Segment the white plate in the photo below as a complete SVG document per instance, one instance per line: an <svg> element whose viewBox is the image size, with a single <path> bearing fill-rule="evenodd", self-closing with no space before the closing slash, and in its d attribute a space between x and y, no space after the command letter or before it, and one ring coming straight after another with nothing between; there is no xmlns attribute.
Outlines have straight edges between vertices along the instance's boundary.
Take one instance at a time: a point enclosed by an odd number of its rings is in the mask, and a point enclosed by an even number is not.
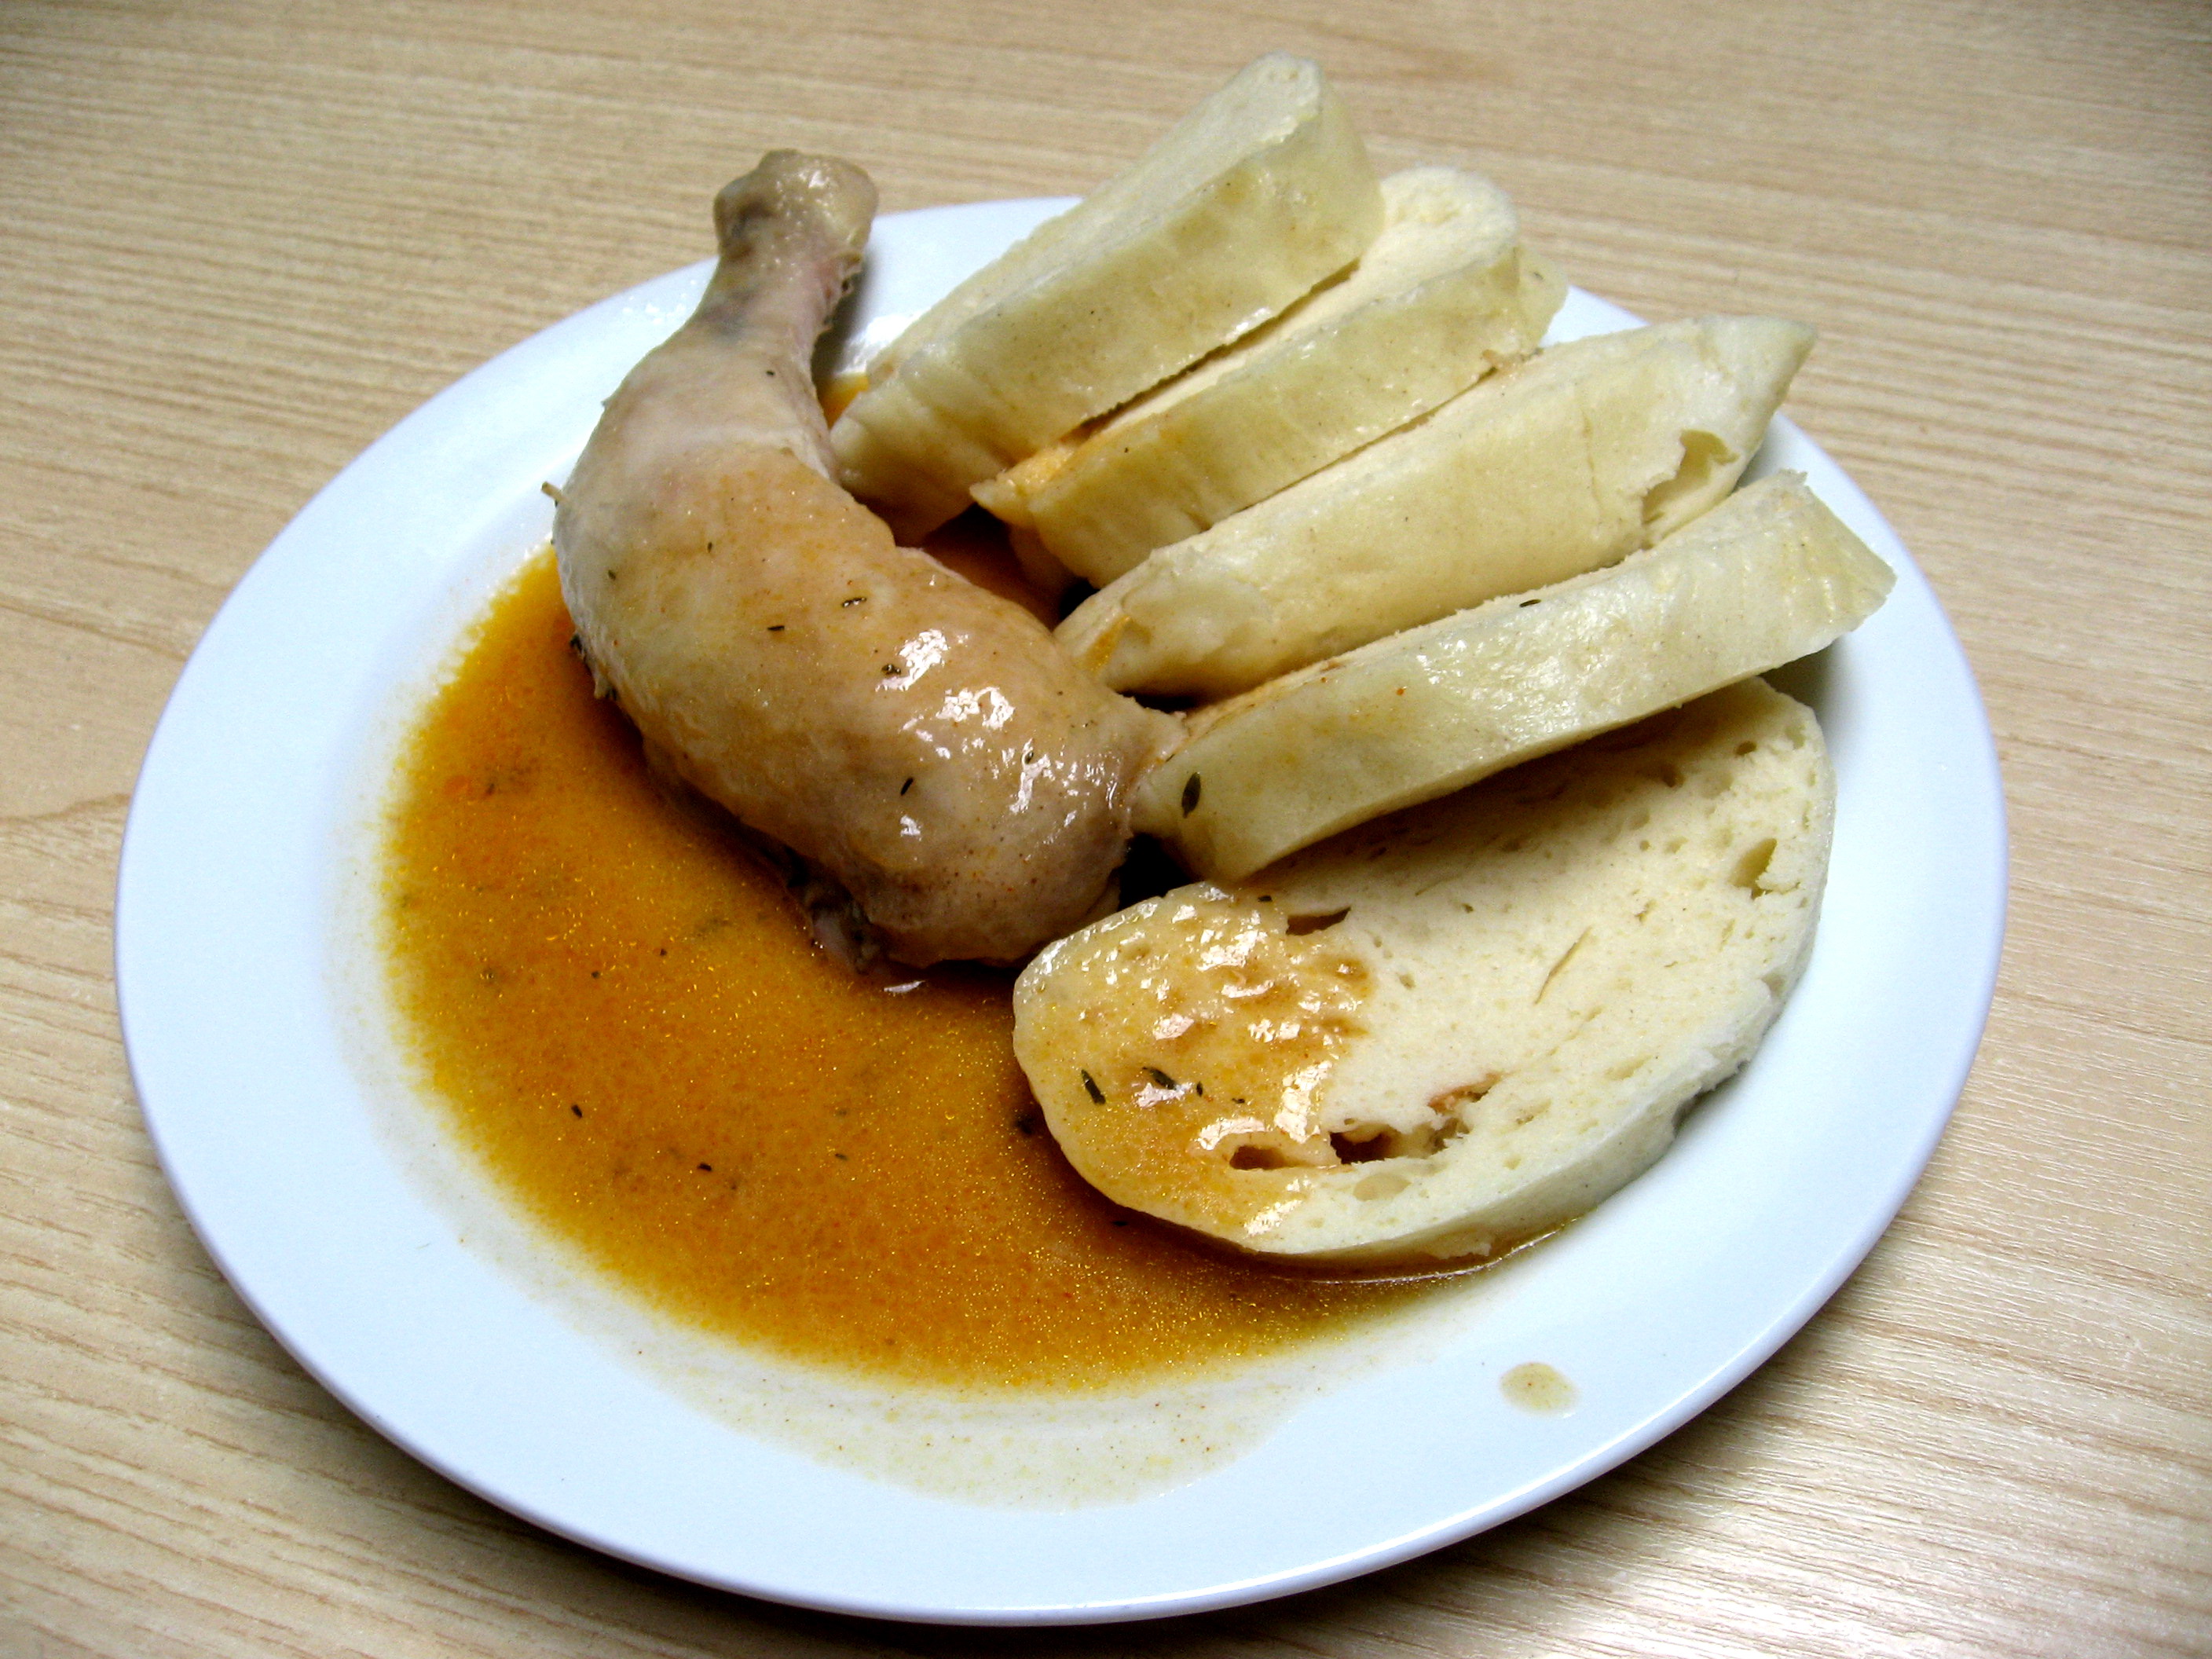
<svg viewBox="0 0 2212 1659"><path fill-rule="evenodd" d="M1870 623L1786 681L1820 711L1842 792L1826 912L1809 971L1750 1068L1693 1112L1675 1149L1650 1174L1514 1268L1515 1285L1441 1347L1308 1401L1256 1450L1175 1489L1127 1504L1038 1514L975 1507L877 1482L738 1433L620 1360L465 1243L399 1164L356 1054L362 1009L333 958L333 919L366 879L363 757L388 753L392 728L484 599L548 530L540 481L563 476L611 386L690 307L704 265L645 285L544 331L432 399L349 466L276 540L226 604L185 669L149 750L131 815L118 892L117 970L129 1057L150 1129L179 1198L230 1281L299 1361L378 1430L465 1486L568 1537L689 1579L797 1604L905 1619L1004 1623L1103 1622L1236 1604L1340 1579L1468 1535L1570 1490L1659 1439L1738 1382L1810 1316L1868 1251L1918 1176L1963 1083L1989 1003L2002 929L2006 842L1991 739L1966 664L1926 583L1865 496L1790 422L1779 422L1759 465L1793 467L1899 572L1894 596ZM1010 202L894 216L878 225L860 322L911 313L1058 204ZM1507 1403L1498 1378L1524 1360L1553 1364L1580 1390L1571 1414L1535 1417ZM1632 319L1577 294L1555 332L1589 332Z"/></svg>

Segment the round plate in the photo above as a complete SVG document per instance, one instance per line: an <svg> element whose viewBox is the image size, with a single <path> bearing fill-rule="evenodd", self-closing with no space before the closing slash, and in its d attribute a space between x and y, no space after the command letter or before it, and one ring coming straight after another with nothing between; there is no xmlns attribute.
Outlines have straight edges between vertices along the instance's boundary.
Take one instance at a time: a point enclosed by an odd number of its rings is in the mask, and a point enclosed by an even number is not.
<svg viewBox="0 0 2212 1659"><path fill-rule="evenodd" d="M1511 1285L1437 1345L1307 1401L1255 1450L1170 1490L1127 1504L1037 1513L971 1505L884 1484L748 1436L678 1396L463 1239L395 1151L358 1036L379 1014L344 961L337 918L374 875L376 778L368 775L489 596L549 532L541 481L564 476L610 390L690 308L704 264L599 304L506 353L412 414L348 468L279 536L229 599L187 665L152 742L130 817L118 890L116 966L129 1058L149 1127L180 1201L230 1282L299 1361L380 1432L483 1498L576 1540L688 1579L797 1604L901 1619L1014 1624L1111 1621L1237 1604L1338 1580L1468 1535L1570 1490L1650 1444L1737 1382L1811 1316L1871 1247L1920 1172L1963 1083L1989 1006L2002 928L2006 842L1991 739L1968 667L1928 586L1866 497L1788 421L1778 422L1757 469L1795 468L1899 574L1888 605L1857 632L1784 677L1821 714L1839 777L1838 822L1825 915L1809 969L1750 1067L1696 1109L1666 1158L1587 1219L1510 1266ZM858 354L1061 204L1030 201L935 210L881 221L844 349ZM1530 1360L1556 1367L1580 1393L1571 1413L1533 1416L1507 1401L1502 1375ZM1577 293L1555 336L1628 325L1627 314Z"/></svg>

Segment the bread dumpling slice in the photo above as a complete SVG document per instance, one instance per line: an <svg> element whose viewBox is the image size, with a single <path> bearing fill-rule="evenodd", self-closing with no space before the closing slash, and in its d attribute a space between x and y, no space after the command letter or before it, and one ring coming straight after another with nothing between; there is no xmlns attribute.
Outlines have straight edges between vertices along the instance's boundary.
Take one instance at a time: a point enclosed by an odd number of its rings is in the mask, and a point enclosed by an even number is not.
<svg viewBox="0 0 2212 1659"><path fill-rule="evenodd" d="M1313 1262L1419 1264L1492 1255L1582 1214L1659 1158L1686 1105L1745 1062L1800 973L1814 933L1830 846L1834 786L1817 721L1806 708L1754 679L1446 799L1362 827L1233 887L1200 883L1128 908L1046 948L1015 988L1015 1049L1059 1144L1079 1172L1112 1200L1248 1251Z"/></svg>
<svg viewBox="0 0 2212 1659"><path fill-rule="evenodd" d="M969 489L1269 319L1357 258L1381 228L1380 185L1348 113L1313 63L1277 52L1258 58L1187 117L1135 165L1036 230L954 289L867 366L869 386L844 411L830 434L845 485L887 519L902 538L918 537L969 506Z"/></svg>
<svg viewBox="0 0 2212 1659"><path fill-rule="evenodd" d="M1480 177L1452 167L1421 167L1382 179L1382 230L1348 272L1230 348L975 489L976 500L1009 522L1030 530L1066 568L1096 585L1117 578L1156 548L1186 538L1423 415L1493 371L1533 353L1565 294L1561 279L1520 243L1517 218L1505 194Z"/></svg>
<svg viewBox="0 0 2212 1659"><path fill-rule="evenodd" d="M1273 681L1243 696L1194 712L1183 744L1140 780L1132 797L1135 827L1171 843L1186 868L1213 879L1241 879L1299 847L1820 650L1873 614L1889 593L1894 574L1792 473L1756 482L1661 544L1613 567L1527 594L1502 598Z"/></svg>
<svg viewBox="0 0 2212 1659"><path fill-rule="evenodd" d="M1562 343L1475 385L1421 420L1148 559L1086 600L1056 630L1062 642L1116 690L1216 699L1331 655L1506 593L1523 592L1613 563L1691 521L1729 494L1754 452L1814 336L1805 325L1771 318L1727 316L1665 324Z"/></svg>

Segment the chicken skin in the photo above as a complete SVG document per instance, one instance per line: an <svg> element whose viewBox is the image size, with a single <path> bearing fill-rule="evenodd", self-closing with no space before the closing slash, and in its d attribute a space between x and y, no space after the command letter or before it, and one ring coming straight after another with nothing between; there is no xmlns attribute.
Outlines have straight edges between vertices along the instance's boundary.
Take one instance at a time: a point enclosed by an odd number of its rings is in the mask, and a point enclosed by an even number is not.
<svg viewBox="0 0 2212 1659"><path fill-rule="evenodd" d="M840 487L809 367L813 343L859 263L875 206L872 183L851 164L779 150L716 198L720 261L696 313L623 381L560 495L554 528L561 582L586 660L648 741L688 783L841 883L894 957L918 966L954 957L1012 961L1083 923L1106 902L1128 837L1130 785L1180 735L1176 722L1109 691L1074 664L1030 614L906 548Z"/></svg>

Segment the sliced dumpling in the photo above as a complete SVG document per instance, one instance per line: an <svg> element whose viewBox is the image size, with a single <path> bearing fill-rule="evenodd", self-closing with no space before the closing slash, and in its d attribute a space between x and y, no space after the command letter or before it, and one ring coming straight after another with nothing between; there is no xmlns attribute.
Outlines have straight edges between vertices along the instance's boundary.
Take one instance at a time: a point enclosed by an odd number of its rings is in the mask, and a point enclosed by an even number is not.
<svg viewBox="0 0 2212 1659"><path fill-rule="evenodd" d="M1671 323L1558 345L1478 384L1416 422L1187 539L1160 550L1081 605L1057 630L1061 641L1117 690L1213 698L1231 696L1309 663L1501 595L1529 590L1613 563L1691 521L1729 493L1752 457L1814 337L1802 324L1740 316Z"/></svg>
<svg viewBox="0 0 2212 1659"><path fill-rule="evenodd" d="M868 365L869 385L831 431L844 484L911 539L969 506L970 488L1264 322L1357 258L1381 228L1380 185L1347 113L1314 64L1279 53L1260 58L1182 120L1143 159L959 285Z"/></svg>
<svg viewBox="0 0 2212 1659"><path fill-rule="evenodd" d="M1410 629L1191 714L1184 744L1140 781L1133 795L1135 827L1171 842L1187 868L1213 879L1240 879L1302 846L1821 649L1875 611L1892 588L1893 573L1792 473L1755 483L1657 546L1612 568Z"/></svg>
<svg viewBox="0 0 2212 1659"><path fill-rule="evenodd" d="M1316 1261L1414 1263L1493 1255L1586 1212L1661 1156L1686 1103L1738 1069L1774 1018L1808 953L1826 872L1835 792L1819 726L1808 709L1755 680L1324 843L1235 887L1199 884L1134 906L1047 948L1017 983L1015 1048L1054 1134L1077 1170L1113 1200L1249 1251Z"/></svg>
<svg viewBox="0 0 2212 1659"><path fill-rule="evenodd" d="M977 500L1018 527L1030 529L1067 569L1097 585L1120 576L1156 548L1182 540L1417 418L1495 370L1531 354L1565 296L1564 283L1520 242L1517 219L1505 195L1486 179L1457 169L1426 166L1383 179L1383 229L1352 269L1261 329L1085 429L975 489Z"/></svg>

